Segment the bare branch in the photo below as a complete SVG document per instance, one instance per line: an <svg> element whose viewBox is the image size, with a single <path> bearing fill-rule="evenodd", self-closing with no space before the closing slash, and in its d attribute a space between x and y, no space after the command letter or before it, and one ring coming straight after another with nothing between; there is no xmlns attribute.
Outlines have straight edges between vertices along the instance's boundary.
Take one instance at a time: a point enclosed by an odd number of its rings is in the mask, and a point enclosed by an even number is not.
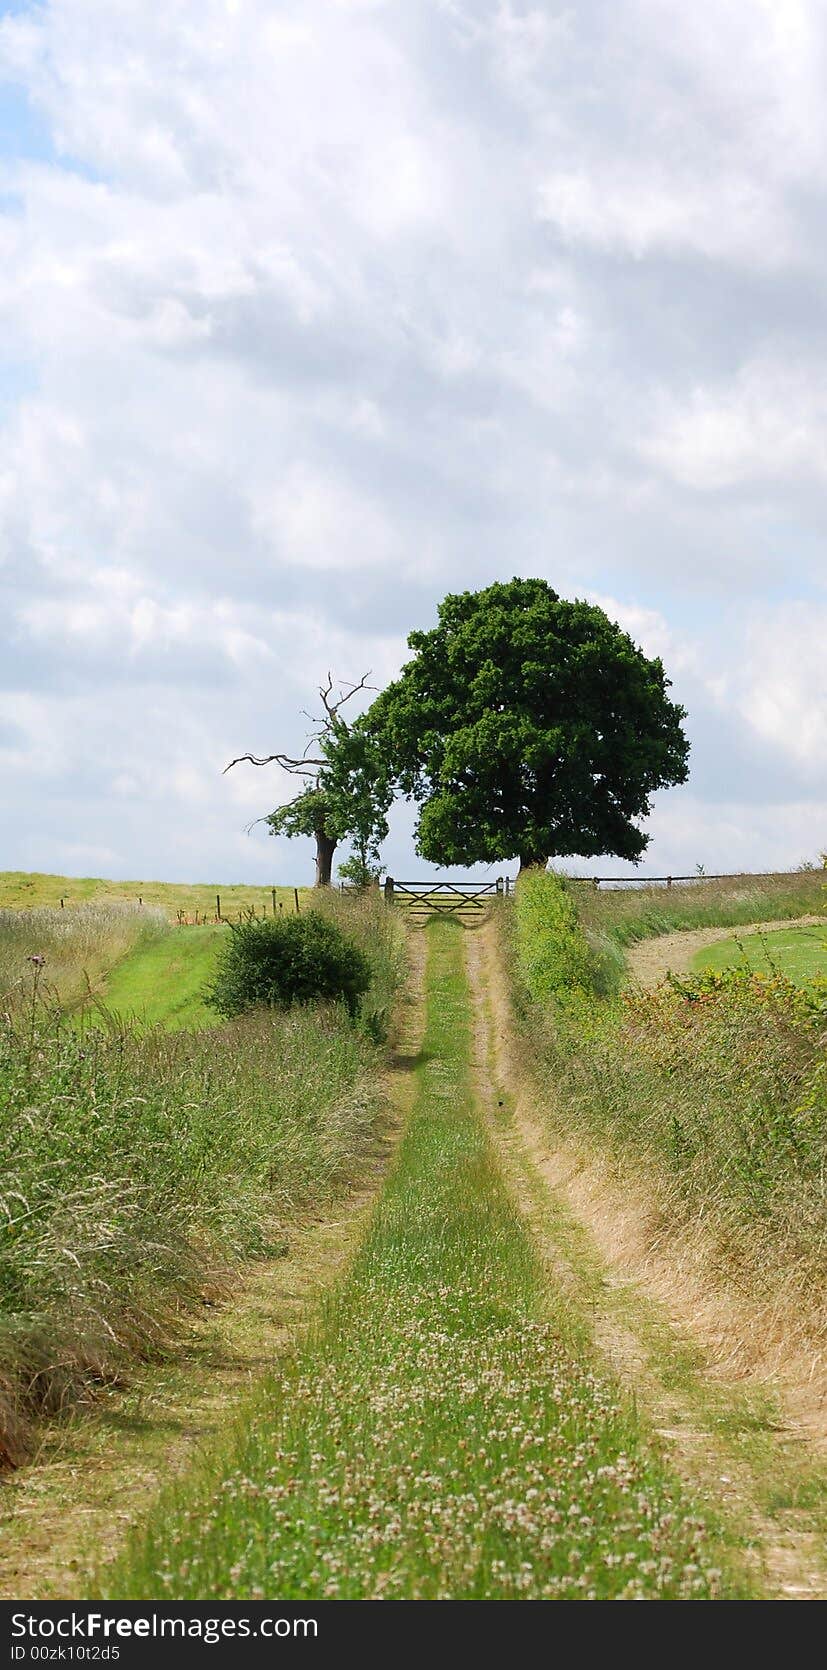
<svg viewBox="0 0 827 1670"><path fill-rule="evenodd" d="M329 725L334 729L338 726L347 731L347 724L340 716L340 709L356 694L360 691L368 689L373 690L377 689L367 684L371 669L357 682L344 686L340 685L338 699L332 702L329 700L333 690L333 681L331 673L327 674L327 685L319 688L319 693Z"/></svg>
<svg viewBox="0 0 827 1670"><path fill-rule="evenodd" d="M319 745L329 733L348 732L348 726L340 716L340 710L354 695L363 690L374 690L378 687L369 686L370 669L356 683L340 685L337 700L331 700L334 688L333 674L328 670L326 684L320 685L319 694L324 709L325 717L319 718L303 710L304 715L316 729L311 734L302 756L297 758L281 753L260 757L247 753L232 760L224 770L224 774L239 763L248 762L259 767L274 763L289 774L311 777L328 763L326 759L310 755L308 751L314 744Z"/></svg>
<svg viewBox="0 0 827 1670"><path fill-rule="evenodd" d="M326 763L323 759L311 758L306 755L298 759L278 753L263 757L258 757L248 753L232 760L224 770L223 775L239 763L248 762L258 766L264 766L270 763L276 763L287 772L309 776L314 774L308 767L317 768L322 766Z"/></svg>

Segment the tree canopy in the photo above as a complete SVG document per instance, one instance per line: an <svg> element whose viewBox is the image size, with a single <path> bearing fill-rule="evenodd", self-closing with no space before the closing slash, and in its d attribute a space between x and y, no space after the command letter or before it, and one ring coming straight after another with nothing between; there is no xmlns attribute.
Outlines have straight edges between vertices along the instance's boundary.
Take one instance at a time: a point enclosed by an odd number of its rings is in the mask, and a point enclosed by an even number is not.
<svg viewBox="0 0 827 1670"><path fill-rule="evenodd" d="M637 822L647 815L654 790L686 780L689 746L681 725L686 711L668 698L669 683L660 658L648 659L625 631L593 603L562 600L543 579L516 580L446 597L439 607L437 627L409 634L413 657L358 723L382 750L388 771L404 794L420 803L416 847L422 856L442 866L519 858L522 867L545 862L550 856L611 854L637 862L649 841Z"/></svg>

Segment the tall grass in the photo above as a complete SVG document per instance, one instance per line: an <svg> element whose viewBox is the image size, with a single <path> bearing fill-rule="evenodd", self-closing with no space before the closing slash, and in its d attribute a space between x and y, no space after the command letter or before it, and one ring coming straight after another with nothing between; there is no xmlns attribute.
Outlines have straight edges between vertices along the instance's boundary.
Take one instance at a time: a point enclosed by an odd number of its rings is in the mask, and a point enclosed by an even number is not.
<svg viewBox="0 0 827 1670"><path fill-rule="evenodd" d="M371 984L361 1003L360 1010L362 1022L371 1036L378 1042L392 1036L395 998L404 977L406 965L405 930L398 913L387 908L378 889L346 894L330 889L315 891L308 905L327 913L343 931L354 938L371 962Z"/></svg>
<svg viewBox="0 0 827 1670"><path fill-rule="evenodd" d="M588 951L582 919L571 907L581 896L559 877L537 875L520 881L510 937L514 988L526 1038L554 1128L562 1134L588 1140L623 1169L644 1169L655 1182L663 1220L677 1228L703 1224L727 1272L768 1297L785 1287L814 1328L823 1320L827 1273L827 1056L827 998L818 984L800 989L781 975L761 979L746 970L729 978L702 976L665 983L651 993L620 992L608 998L578 985L575 1005L570 987L547 994L536 983L538 925L556 915L555 946L542 951L558 967L583 967ZM761 888L748 908L760 918L772 913L781 897L800 914L804 897L814 907L824 878L805 878L808 894L797 890L797 876L771 897ZM616 908L613 898L579 906L593 928ZM639 899L620 921L631 936L648 919ZM697 909L746 910L742 901L720 898Z"/></svg>
<svg viewBox="0 0 827 1670"><path fill-rule="evenodd" d="M176 1319L207 1287L227 1282L243 1260L266 1252L305 1209L317 1206L361 1174L376 1139L380 1054L368 1028L355 1026L338 1006L256 1014L201 1034L144 1030L111 1017L109 1027L66 1025L60 1005L40 998L36 989L51 968L30 965L30 1000L8 1003L0 1019L0 1453L15 1463L26 1453L35 1417L85 1393L97 1380L119 1375L131 1357L153 1352L174 1331ZM374 906L353 912L350 925L370 945L376 1005L388 1003L401 974L401 948ZM16 945L48 944L40 932Z"/></svg>
<svg viewBox="0 0 827 1670"><path fill-rule="evenodd" d="M101 975L138 946L146 944L170 931L165 913L157 908L94 903L72 908L38 908L30 910L0 910L0 997L8 1002L27 993L31 984L32 956L45 957L44 980L65 1003L80 1001L89 987L99 985Z"/></svg>

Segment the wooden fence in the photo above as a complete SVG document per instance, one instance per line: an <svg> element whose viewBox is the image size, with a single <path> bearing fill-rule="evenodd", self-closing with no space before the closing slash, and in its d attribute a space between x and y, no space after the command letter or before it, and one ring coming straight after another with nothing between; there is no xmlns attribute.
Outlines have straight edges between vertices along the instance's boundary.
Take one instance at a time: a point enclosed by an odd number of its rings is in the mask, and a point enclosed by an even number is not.
<svg viewBox="0 0 827 1670"><path fill-rule="evenodd" d="M260 913L254 901L240 908L228 910L222 908L221 895L216 893L216 903L214 912L198 908L191 912L179 908L176 913L178 926L199 926L221 924L230 924L247 920L266 919L271 913L274 918L284 912L284 901L277 899L277 891L274 887L271 891L272 907L268 906L267 900L262 903ZM299 915L300 907L298 888L293 887L293 904L287 907ZM139 899L139 904L143 903L143 899Z"/></svg>
<svg viewBox="0 0 827 1670"><path fill-rule="evenodd" d="M674 884L702 884L713 881L733 881L737 880L752 881L774 879L780 872L755 873L751 872L733 872L713 874L695 872L690 875L647 876L629 875L620 877L598 876L587 876L569 877L571 881L599 888L601 886L612 886L618 888L640 888L662 885L669 888Z"/></svg>

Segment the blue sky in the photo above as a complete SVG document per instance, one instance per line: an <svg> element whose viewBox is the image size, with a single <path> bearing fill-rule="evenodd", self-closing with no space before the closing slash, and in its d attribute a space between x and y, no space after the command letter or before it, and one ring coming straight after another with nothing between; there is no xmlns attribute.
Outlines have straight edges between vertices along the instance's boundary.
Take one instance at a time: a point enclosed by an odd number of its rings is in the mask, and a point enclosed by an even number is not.
<svg viewBox="0 0 827 1670"><path fill-rule="evenodd" d="M649 872L792 866L827 846L825 484L827 480L827 16L813 0L584 1L576 7L497 0L428 0L407 8L377 0L179 0L161 9L130 0L48 0L0 8L0 479L2 866L114 875L292 881L308 871L309 851L244 827L290 792L276 772L221 771L235 753L295 747L324 672L385 683L404 660L406 632L432 621L441 595L515 574L543 574L562 594L593 597L665 663L690 714L692 776L652 808ZM386 855L391 871L413 873L410 808L400 808Z"/></svg>

